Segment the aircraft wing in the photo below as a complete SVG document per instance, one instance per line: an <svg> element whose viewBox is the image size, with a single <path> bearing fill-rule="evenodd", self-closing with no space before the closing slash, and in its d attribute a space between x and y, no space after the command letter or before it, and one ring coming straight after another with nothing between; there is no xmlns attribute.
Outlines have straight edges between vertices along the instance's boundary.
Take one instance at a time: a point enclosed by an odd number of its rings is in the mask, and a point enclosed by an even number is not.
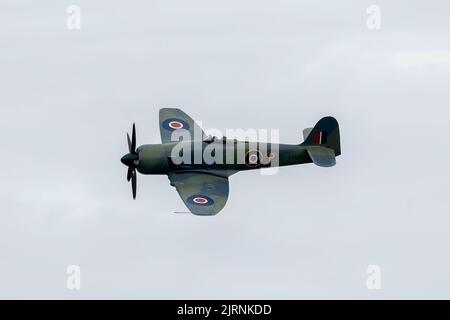
<svg viewBox="0 0 450 320"><path fill-rule="evenodd" d="M228 178L209 174L201 172L172 172L168 174L171 185L175 187L185 204L192 213L196 215L215 215L225 206L229 192L229 185Z"/></svg>
<svg viewBox="0 0 450 320"><path fill-rule="evenodd" d="M191 140L197 139L198 140L204 140L205 135L202 129L196 124L194 120L181 110L176 108L162 108L159 112L159 120L161 137L162 143L167 143L172 141L171 136L174 131L182 129L187 130L191 136Z"/></svg>

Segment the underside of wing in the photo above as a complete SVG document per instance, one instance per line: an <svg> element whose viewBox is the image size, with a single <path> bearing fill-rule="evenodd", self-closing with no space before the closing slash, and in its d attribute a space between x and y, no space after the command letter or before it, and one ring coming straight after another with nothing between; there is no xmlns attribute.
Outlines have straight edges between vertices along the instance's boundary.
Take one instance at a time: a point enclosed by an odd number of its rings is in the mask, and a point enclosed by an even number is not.
<svg viewBox="0 0 450 320"><path fill-rule="evenodd" d="M172 142L172 132L179 130L186 130L190 136L190 140L203 140L205 135L200 127L196 124L194 120L181 110L176 108L162 108L159 112L159 120L161 137L162 143Z"/></svg>
<svg viewBox="0 0 450 320"><path fill-rule="evenodd" d="M175 187L185 204L192 213L196 215L215 215L225 206L229 192L229 187L228 178L209 174L193 172L186 173L178 172L172 172L168 174L171 185Z"/></svg>

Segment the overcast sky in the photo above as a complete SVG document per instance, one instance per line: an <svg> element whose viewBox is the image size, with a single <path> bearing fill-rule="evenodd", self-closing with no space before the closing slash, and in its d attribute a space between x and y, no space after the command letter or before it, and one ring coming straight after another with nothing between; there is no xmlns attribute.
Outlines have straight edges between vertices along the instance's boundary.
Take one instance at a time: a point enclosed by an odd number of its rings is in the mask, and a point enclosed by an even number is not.
<svg viewBox="0 0 450 320"><path fill-rule="evenodd" d="M450 26L448 1L239 1L235 0L151 1L46 1L3 0L0 5L0 135L2 149L0 176L0 298L387 298L450 298L450 217L449 177L450 79ZM340 122L342 154L333 168L320 168L311 164L281 168L275 176L263 176L258 171L239 173L230 178L230 195L226 207L214 218L172 213L187 210L166 176L138 176L138 198L134 202L120 157L127 152L126 133L136 121L138 144L159 143L158 110L162 107L179 107L203 124L203 128L278 128L283 143L301 143L303 129L314 125L322 116L332 115ZM66 267L75 264L81 267L81 291L66 289ZM381 9L381 30L368 30L366 9L374 3ZM369 290L366 285L368 265L381 267L381 290ZM81 7L81 30L67 30L68 5Z"/></svg>

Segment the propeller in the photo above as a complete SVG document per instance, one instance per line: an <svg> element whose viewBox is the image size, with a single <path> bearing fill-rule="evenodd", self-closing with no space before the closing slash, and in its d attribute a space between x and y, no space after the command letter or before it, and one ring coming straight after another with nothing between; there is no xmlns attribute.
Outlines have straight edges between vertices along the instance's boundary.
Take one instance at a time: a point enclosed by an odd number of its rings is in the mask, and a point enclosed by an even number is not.
<svg viewBox="0 0 450 320"><path fill-rule="evenodd" d="M135 124L133 123L132 135L131 139L127 132L127 138L129 153L125 155L121 158L121 162L128 167L127 176L127 181L131 180L133 199L137 198L136 197L136 193L137 181L136 169L139 164L139 157L138 152L136 149L136 135Z"/></svg>

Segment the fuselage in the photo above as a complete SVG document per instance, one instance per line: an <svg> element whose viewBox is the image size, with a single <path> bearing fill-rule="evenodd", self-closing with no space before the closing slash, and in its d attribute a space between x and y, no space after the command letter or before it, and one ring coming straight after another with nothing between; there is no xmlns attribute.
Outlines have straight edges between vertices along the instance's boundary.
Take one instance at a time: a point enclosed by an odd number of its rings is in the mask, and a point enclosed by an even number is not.
<svg viewBox="0 0 450 320"><path fill-rule="evenodd" d="M174 142L172 143L142 145L137 149L139 158L137 169L141 174L166 174L172 171L210 171L224 176L228 176L239 171L282 166L293 165L312 162L306 148L301 145L262 143L232 140L215 140L211 142L199 141Z"/></svg>

